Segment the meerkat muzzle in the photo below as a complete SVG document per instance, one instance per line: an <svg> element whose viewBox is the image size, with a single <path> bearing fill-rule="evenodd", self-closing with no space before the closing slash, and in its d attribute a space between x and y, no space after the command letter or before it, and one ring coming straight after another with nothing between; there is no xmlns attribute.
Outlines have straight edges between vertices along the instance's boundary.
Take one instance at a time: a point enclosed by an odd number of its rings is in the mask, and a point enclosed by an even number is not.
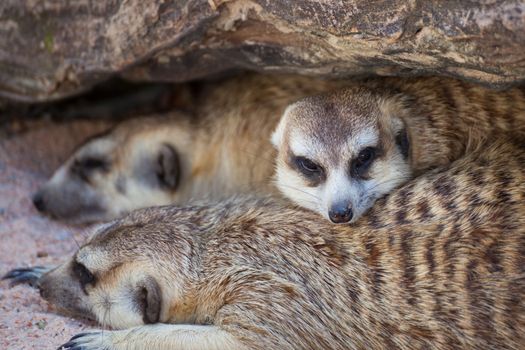
<svg viewBox="0 0 525 350"><path fill-rule="evenodd" d="M334 223L346 223L352 220L353 214L353 212L350 204L348 203L338 203L334 205L333 205L329 211L329 216L330 220Z"/></svg>
<svg viewBox="0 0 525 350"><path fill-rule="evenodd" d="M36 193L35 193L32 198L32 202L35 208L40 212L44 212L45 210L45 204L42 193L40 191Z"/></svg>

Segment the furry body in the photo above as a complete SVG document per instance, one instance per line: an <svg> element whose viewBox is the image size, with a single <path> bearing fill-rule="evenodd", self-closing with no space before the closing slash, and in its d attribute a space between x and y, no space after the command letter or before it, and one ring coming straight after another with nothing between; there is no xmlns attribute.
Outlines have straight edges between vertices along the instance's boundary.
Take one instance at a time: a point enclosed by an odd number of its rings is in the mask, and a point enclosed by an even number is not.
<svg viewBox="0 0 525 350"><path fill-rule="evenodd" d="M42 276L38 282L42 296L68 311L90 316L105 325L123 329L79 335L66 344L68 349L151 349L394 349L449 349L468 348L519 349L525 344L525 181L523 148L509 143L497 143L454 163L447 171L424 174L378 202L368 214L354 225L334 225L319 220L316 214L286 205L279 200L240 197L218 203L179 208L165 207L139 210L102 228L66 263Z"/></svg>

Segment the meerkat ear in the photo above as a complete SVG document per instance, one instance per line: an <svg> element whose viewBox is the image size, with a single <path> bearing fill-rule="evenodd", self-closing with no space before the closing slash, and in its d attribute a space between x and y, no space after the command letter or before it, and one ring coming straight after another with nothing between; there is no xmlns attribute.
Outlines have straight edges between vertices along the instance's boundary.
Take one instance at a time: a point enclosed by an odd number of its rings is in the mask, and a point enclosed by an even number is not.
<svg viewBox="0 0 525 350"><path fill-rule="evenodd" d="M271 141L275 148L278 149L280 148L281 144L288 115L290 112L295 106L294 104L287 106L276 128L272 134L271 139Z"/></svg>
<svg viewBox="0 0 525 350"><path fill-rule="evenodd" d="M410 106L411 98L410 96L404 96L400 99L396 98L390 98L383 100L380 104L380 108L382 112L383 119L381 121L385 127L391 131L391 135L395 138L395 143L399 149L402 155L406 159L408 159L411 153L411 147L410 136L403 118L407 109L406 105Z"/></svg>
<svg viewBox="0 0 525 350"><path fill-rule="evenodd" d="M391 127L395 138L395 142L399 149L402 155L406 159L408 159L410 152L410 144L409 137L405 122L400 117L396 116L391 116Z"/></svg>
<svg viewBox="0 0 525 350"><path fill-rule="evenodd" d="M142 310L143 314L143 320L145 324L151 324L159 322L162 302L162 297L160 287L157 282L153 277L146 277L138 283L137 302L138 307Z"/></svg>
<svg viewBox="0 0 525 350"><path fill-rule="evenodd" d="M162 185L170 189L176 189L179 181L180 175L180 164L178 154L172 146L168 144L163 144L160 149L157 157L157 166L156 173L159 180Z"/></svg>
<svg viewBox="0 0 525 350"><path fill-rule="evenodd" d="M399 148L401 153L405 159L408 159L410 152L410 143L407 131L405 127L401 128L396 134L396 144L397 144Z"/></svg>

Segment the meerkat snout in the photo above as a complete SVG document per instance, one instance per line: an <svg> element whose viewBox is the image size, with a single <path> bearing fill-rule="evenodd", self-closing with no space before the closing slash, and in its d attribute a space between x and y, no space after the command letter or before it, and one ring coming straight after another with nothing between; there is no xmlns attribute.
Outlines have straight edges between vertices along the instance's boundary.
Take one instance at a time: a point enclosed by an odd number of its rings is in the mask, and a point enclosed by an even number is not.
<svg viewBox="0 0 525 350"><path fill-rule="evenodd" d="M373 205L375 201L406 181L411 176L410 157L410 143L404 123L386 101L368 90L351 88L326 95L308 97L288 107L272 136L272 142L278 151L276 174L276 183L281 192L296 203L311 210L318 212L333 223L350 223L356 221Z"/></svg>
<svg viewBox="0 0 525 350"><path fill-rule="evenodd" d="M352 219L353 215L353 212L350 203L343 202L341 203L337 203L333 205L330 209L328 214L330 219L333 223L343 223L348 222Z"/></svg>
<svg viewBox="0 0 525 350"><path fill-rule="evenodd" d="M40 212L44 212L45 210L45 203L41 191L37 191L32 197L32 202L35 208Z"/></svg>

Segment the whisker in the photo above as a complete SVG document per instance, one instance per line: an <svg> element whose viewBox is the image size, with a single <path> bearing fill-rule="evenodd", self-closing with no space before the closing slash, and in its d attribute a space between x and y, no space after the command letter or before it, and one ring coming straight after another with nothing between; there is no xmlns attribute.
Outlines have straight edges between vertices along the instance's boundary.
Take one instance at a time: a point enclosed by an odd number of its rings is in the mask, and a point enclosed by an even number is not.
<svg viewBox="0 0 525 350"><path fill-rule="evenodd" d="M286 187L297 191L308 195L312 197L318 201L321 201L321 199L317 196L311 193L305 191L301 189L294 186L289 185L285 184L280 184L280 186Z"/></svg>
<svg viewBox="0 0 525 350"><path fill-rule="evenodd" d="M69 233L70 233L71 237L71 238L75 243L77 245L77 249L81 247L81 244L76 240L75 235L78 232L84 239L85 241L86 237L85 234L83 232L84 229L79 230L78 227L77 227L70 225L66 225L66 228Z"/></svg>
<svg viewBox="0 0 525 350"><path fill-rule="evenodd" d="M87 228L83 228L78 231L81 236L86 240L87 239L89 235L86 231L88 230Z"/></svg>
<svg viewBox="0 0 525 350"><path fill-rule="evenodd" d="M74 233L71 233L71 237L73 241L74 241L77 246L78 250L81 246L80 244L76 239Z"/></svg>
<svg viewBox="0 0 525 350"><path fill-rule="evenodd" d="M101 325L101 335L103 335L106 330L109 330L109 322L107 321L109 317L109 312L111 307L114 303L113 301L109 300L109 297L108 300L104 300L104 301L99 303L104 309L103 318L102 316Z"/></svg>
<svg viewBox="0 0 525 350"><path fill-rule="evenodd" d="M398 177L400 178L391 179L384 181L378 183L372 187L368 189L368 191L372 191L378 187L391 182L396 182L400 180L402 181L406 181L411 179L411 177ZM402 183L404 182L400 182L400 186Z"/></svg>

